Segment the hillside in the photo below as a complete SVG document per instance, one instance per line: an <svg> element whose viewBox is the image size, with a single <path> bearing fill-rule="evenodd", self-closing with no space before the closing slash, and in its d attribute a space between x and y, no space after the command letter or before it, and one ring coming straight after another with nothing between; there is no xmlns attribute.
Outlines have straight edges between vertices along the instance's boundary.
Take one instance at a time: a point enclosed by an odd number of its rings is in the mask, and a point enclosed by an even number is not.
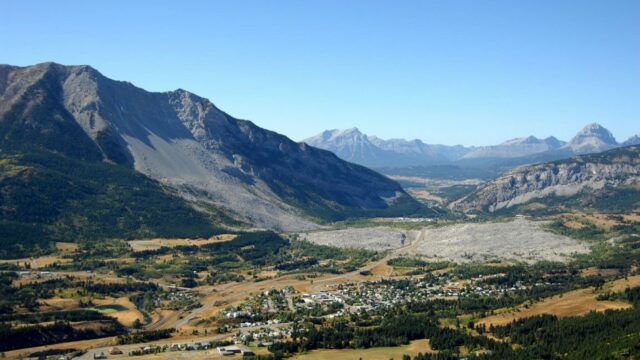
<svg viewBox="0 0 640 360"><path fill-rule="evenodd" d="M198 211L157 182L126 168L103 162L93 162L67 157L51 152L36 151L25 153L8 153L3 151L0 158L0 258L27 257L51 251L55 241L82 242L116 238L189 237L208 237L221 231L213 224L223 219L228 221L221 212L214 221L214 213L206 214Z"/></svg>
<svg viewBox="0 0 640 360"><path fill-rule="evenodd" d="M640 183L640 147L631 146L594 154L576 156L569 159L519 167L507 172L499 177L482 185L476 191L449 205L454 209L465 212L474 211L486 211L493 212L514 207L536 201L544 203L540 206L570 206L585 207L592 206L604 209L623 205L619 202L624 200L627 208L640 206L640 191L638 187Z"/></svg>
<svg viewBox="0 0 640 360"><path fill-rule="evenodd" d="M219 229L214 223L214 216L224 220L225 216L213 209L208 215L197 210L159 183L131 169L130 165L115 165L128 162L101 134L99 142L93 143L63 107L54 81L47 75L31 86L19 96L11 92L12 88L7 86L7 72L0 72L0 89L2 93L0 127L0 257L22 257L50 251L54 241L90 241L103 239L166 236L192 237L207 236L217 233Z"/></svg>
<svg viewBox="0 0 640 360"><path fill-rule="evenodd" d="M212 233L216 227L209 222L211 218L228 223L242 222L254 226L281 230L316 228L316 221L329 221L361 216L406 215L425 210L396 183L372 170L339 159L329 152L293 142L284 136L261 128L248 121L238 120L219 110L210 101L183 90L160 93L147 92L128 83L108 79L91 67L47 63L28 67L0 66L0 147L4 169L2 176L3 212L2 222L9 226L25 226L36 231L50 232L50 239L58 239L81 234L79 238L93 238L86 232L105 233L103 237L158 236L193 236ZM50 215L32 218L29 214L30 208L41 209ZM174 207L179 207L186 217L169 215ZM139 200L135 195L138 188L149 192ZM135 211L155 208L144 216ZM163 226L157 228L147 225L154 222ZM120 226L114 226L113 218L118 218ZM4 230L10 234L16 234L16 230ZM27 200L21 193L30 193ZM76 230L61 231L63 227Z"/></svg>

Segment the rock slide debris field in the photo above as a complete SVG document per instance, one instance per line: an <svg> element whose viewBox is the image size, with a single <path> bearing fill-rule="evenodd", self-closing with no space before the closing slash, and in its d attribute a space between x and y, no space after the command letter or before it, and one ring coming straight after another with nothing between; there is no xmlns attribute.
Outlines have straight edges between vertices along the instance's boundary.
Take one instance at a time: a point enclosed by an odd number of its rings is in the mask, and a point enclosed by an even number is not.
<svg viewBox="0 0 640 360"><path fill-rule="evenodd" d="M383 251L397 249L403 247L403 240L407 235L406 231L381 226L379 227L353 228L334 230L318 231L299 234L300 239L309 241L316 244L325 245L343 248L361 248L378 251Z"/></svg>
<svg viewBox="0 0 640 360"><path fill-rule="evenodd" d="M460 262L481 262L493 260L514 260L532 262L543 260L554 261L563 261L575 254L589 252L589 246L583 242L550 232L544 228L545 222L538 222L525 219L518 219L511 221L474 224L455 224L437 227L426 227L418 231L406 231L385 227L359 228L301 233L300 238L318 244L349 248L362 248L379 251L394 250L399 254L420 255L430 258ZM407 237L403 245L402 241L403 235Z"/></svg>

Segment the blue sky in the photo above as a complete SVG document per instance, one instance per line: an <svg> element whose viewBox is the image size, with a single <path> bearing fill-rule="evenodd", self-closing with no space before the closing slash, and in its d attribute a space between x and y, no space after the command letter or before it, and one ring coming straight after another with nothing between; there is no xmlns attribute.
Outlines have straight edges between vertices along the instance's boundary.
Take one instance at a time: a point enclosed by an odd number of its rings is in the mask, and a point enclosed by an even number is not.
<svg viewBox="0 0 640 360"><path fill-rule="evenodd" d="M344 0L300 1L63 1L4 0L0 17L0 63L27 65L49 60L67 64L90 64L108 77L133 83L148 90L161 91L183 88L208 98L227 113L300 140L329 128L359 127L362 131L382 137L420 138L430 143L481 145L497 143L519 135L556 136L566 140L588 122L598 122L611 130L619 142L640 131L640 1L575 1L553 0L510 1L407 1Z"/></svg>

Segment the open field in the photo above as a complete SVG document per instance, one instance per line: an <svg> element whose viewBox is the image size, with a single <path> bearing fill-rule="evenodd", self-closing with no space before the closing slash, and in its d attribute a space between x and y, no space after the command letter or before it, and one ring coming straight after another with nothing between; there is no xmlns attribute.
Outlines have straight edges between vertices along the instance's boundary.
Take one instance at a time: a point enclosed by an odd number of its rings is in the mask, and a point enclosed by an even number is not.
<svg viewBox="0 0 640 360"><path fill-rule="evenodd" d="M315 350L308 353L294 357L295 360L333 360L337 359L344 360L360 360L358 359L376 360L401 359L404 354L415 356L419 353L431 353L435 352L431 348L427 339L413 341L409 344L404 346L363 349L349 349L327 350Z"/></svg>
<svg viewBox="0 0 640 360"><path fill-rule="evenodd" d="M591 224L601 229L606 230L610 230L614 226L622 224L610 215L595 213L589 214L577 212L565 214L559 216L563 221L564 225L570 228L575 229L580 229L585 227Z"/></svg>
<svg viewBox="0 0 640 360"><path fill-rule="evenodd" d="M424 189L421 189L409 188L405 190L411 194L411 195L417 199L419 199L427 201L434 201L441 204L445 202L445 199L437 195L433 194L428 191Z"/></svg>
<svg viewBox="0 0 640 360"><path fill-rule="evenodd" d="M627 288L640 287L640 274L635 276L630 276L625 279L620 279L606 284L602 289L614 292L619 292L623 291Z"/></svg>
<svg viewBox="0 0 640 360"><path fill-rule="evenodd" d="M561 317L576 316L583 315L591 311L601 311L631 308L631 304L619 301L597 301L595 297L603 291L597 292L592 288L585 288L572 291L559 295L551 297L527 307L521 305L516 309L480 319L476 324L493 325L504 325L518 319L544 314L549 314ZM607 290L615 292L622 291L627 287L640 286L640 276L632 276L627 280L621 279L605 284L603 292Z"/></svg>
<svg viewBox="0 0 640 360"><path fill-rule="evenodd" d="M75 243L65 242L56 242L55 245L57 250L59 250L63 252L72 252L76 251L79 247L79 245Z"/></svg>
<svg viewBox="0 0 640 360"><path fill-rule="evenodd" d="M632 222L636 222L640 223L640 213L636 212L636 213L627 214L623 215L623 219L626 221Z"/></svg>
<svg viewBox="0 0 640 360"><path fill-rule="evenodd" d="M144 322L144 316L127 297L113 298L109 297L104 299L97 299L93 301L97 310L117 319L121 323L126 326L131 326L135 320L139 320L140 322Z"/></svg>
<svg viewBox="0 0 640 360"><path fill-rule="evenodd" d="M44 306L42 310L46 311L67 310L71 310L76 309L80 307L80 303L79 299L54 297L50 299L44 299L41 301Z"/></svg>
<svg viewBox="0 0 640 360"><path fill-rule="evenodd" d="M213 243L232 241L237 236L232 234L223 234L221 235L214 236L208 239L158 239L136 240L128 241L128 243L132 249L134 251L155 250L161 247L173 247L183 245L194 246L192 245L198 246Z"/></svg>
<svg viewBox="0 0 640 360"><path fill-rule="evenodd" d="M18 265L29 264L30 269L39 269L48 266L52 264L57 263L63 264L64 263L68 263L73 260L68 258L63 258L59 256L55 255L47 255L35 258L26 258L6 260L0 260L0 263L7 263L14 264Z"/></svg>
<svg viewBox="0 0 640 360"><path fill-rule="evenodd" d="M605 277L614 276L620 272L619 269L602 269L595 267L591 267L589 268L583 269L579 272L582 277L597 276L601 276Z"/></svg>

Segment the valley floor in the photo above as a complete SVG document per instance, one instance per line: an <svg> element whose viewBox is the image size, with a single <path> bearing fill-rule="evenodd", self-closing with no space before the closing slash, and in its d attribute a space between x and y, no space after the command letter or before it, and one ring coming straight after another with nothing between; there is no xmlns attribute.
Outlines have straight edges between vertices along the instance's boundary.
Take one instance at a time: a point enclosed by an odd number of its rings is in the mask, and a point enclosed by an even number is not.
<svg viewBox="0 0 640 360"><path fill-rule="evenodd" d="M78 359L92 359L116 346L125 354L107 356L120 359L138 351L137 359L221 359L215 348L189 350L169 348L204 343L248 343L257 354L272 354L263 343L286 347L293 340L297 324L306 323L306 331L326 331L320 341L331 341L333 326L347 326L342 330L356 339L360 331L411 331L413 325L404 325L405 320L435 321L423 331L450 331L458 342L421 335L407 335L408 343L389 336L392 346L374 343L368 348L331 349L331 342L308 351L290 353L293 359L400 359L405 354L454 352L471 356L483 354L488 348L499 349L509 340L492 331L544 315L554 315L553 321L591 316L589 312L624 314L637 311L633 290L640 287L637 256L638 235L626 235L625 221L635 224L635 217L571 214L536 222L520 217L504 221L443 224L429 223L373 222L371 227L363 226L294 234L288 243L275 234L225 235L199 240L175 239L135 240L125 244L126 257L111 255L94 263L92 270L75 269L69 258L87 250L65 247L58 254L26 260L34 269L22 269L11 281L14 290L23 287L37 289L51 283L60 284L49 297L38 299L40 312L47 314L54 310L67 314L77 310L94 311L118 320L129 329L138 326L146 333L176 329L167 339L142 339L128 343L114 336L4 351L5 358L18 359L40 351L59 349L86 350ZM6 315L16 323L35 314L16 306L17 314ZM595 238L575 240L587 228L593 230ZM220 275L238 276L214 284L209 278ZM214 265L206 270L192 271L194 264ZM194 287L182 286L185 278L194 279ZM103 287L120 291L116 294L101 293ZM357 245L382 252L352 249ZM386 319L399 319L399 324L385 323ZM15 266L15 260L5 262L4 266ZM70 321L71 326L82 326L82 322Z"/></svg>

